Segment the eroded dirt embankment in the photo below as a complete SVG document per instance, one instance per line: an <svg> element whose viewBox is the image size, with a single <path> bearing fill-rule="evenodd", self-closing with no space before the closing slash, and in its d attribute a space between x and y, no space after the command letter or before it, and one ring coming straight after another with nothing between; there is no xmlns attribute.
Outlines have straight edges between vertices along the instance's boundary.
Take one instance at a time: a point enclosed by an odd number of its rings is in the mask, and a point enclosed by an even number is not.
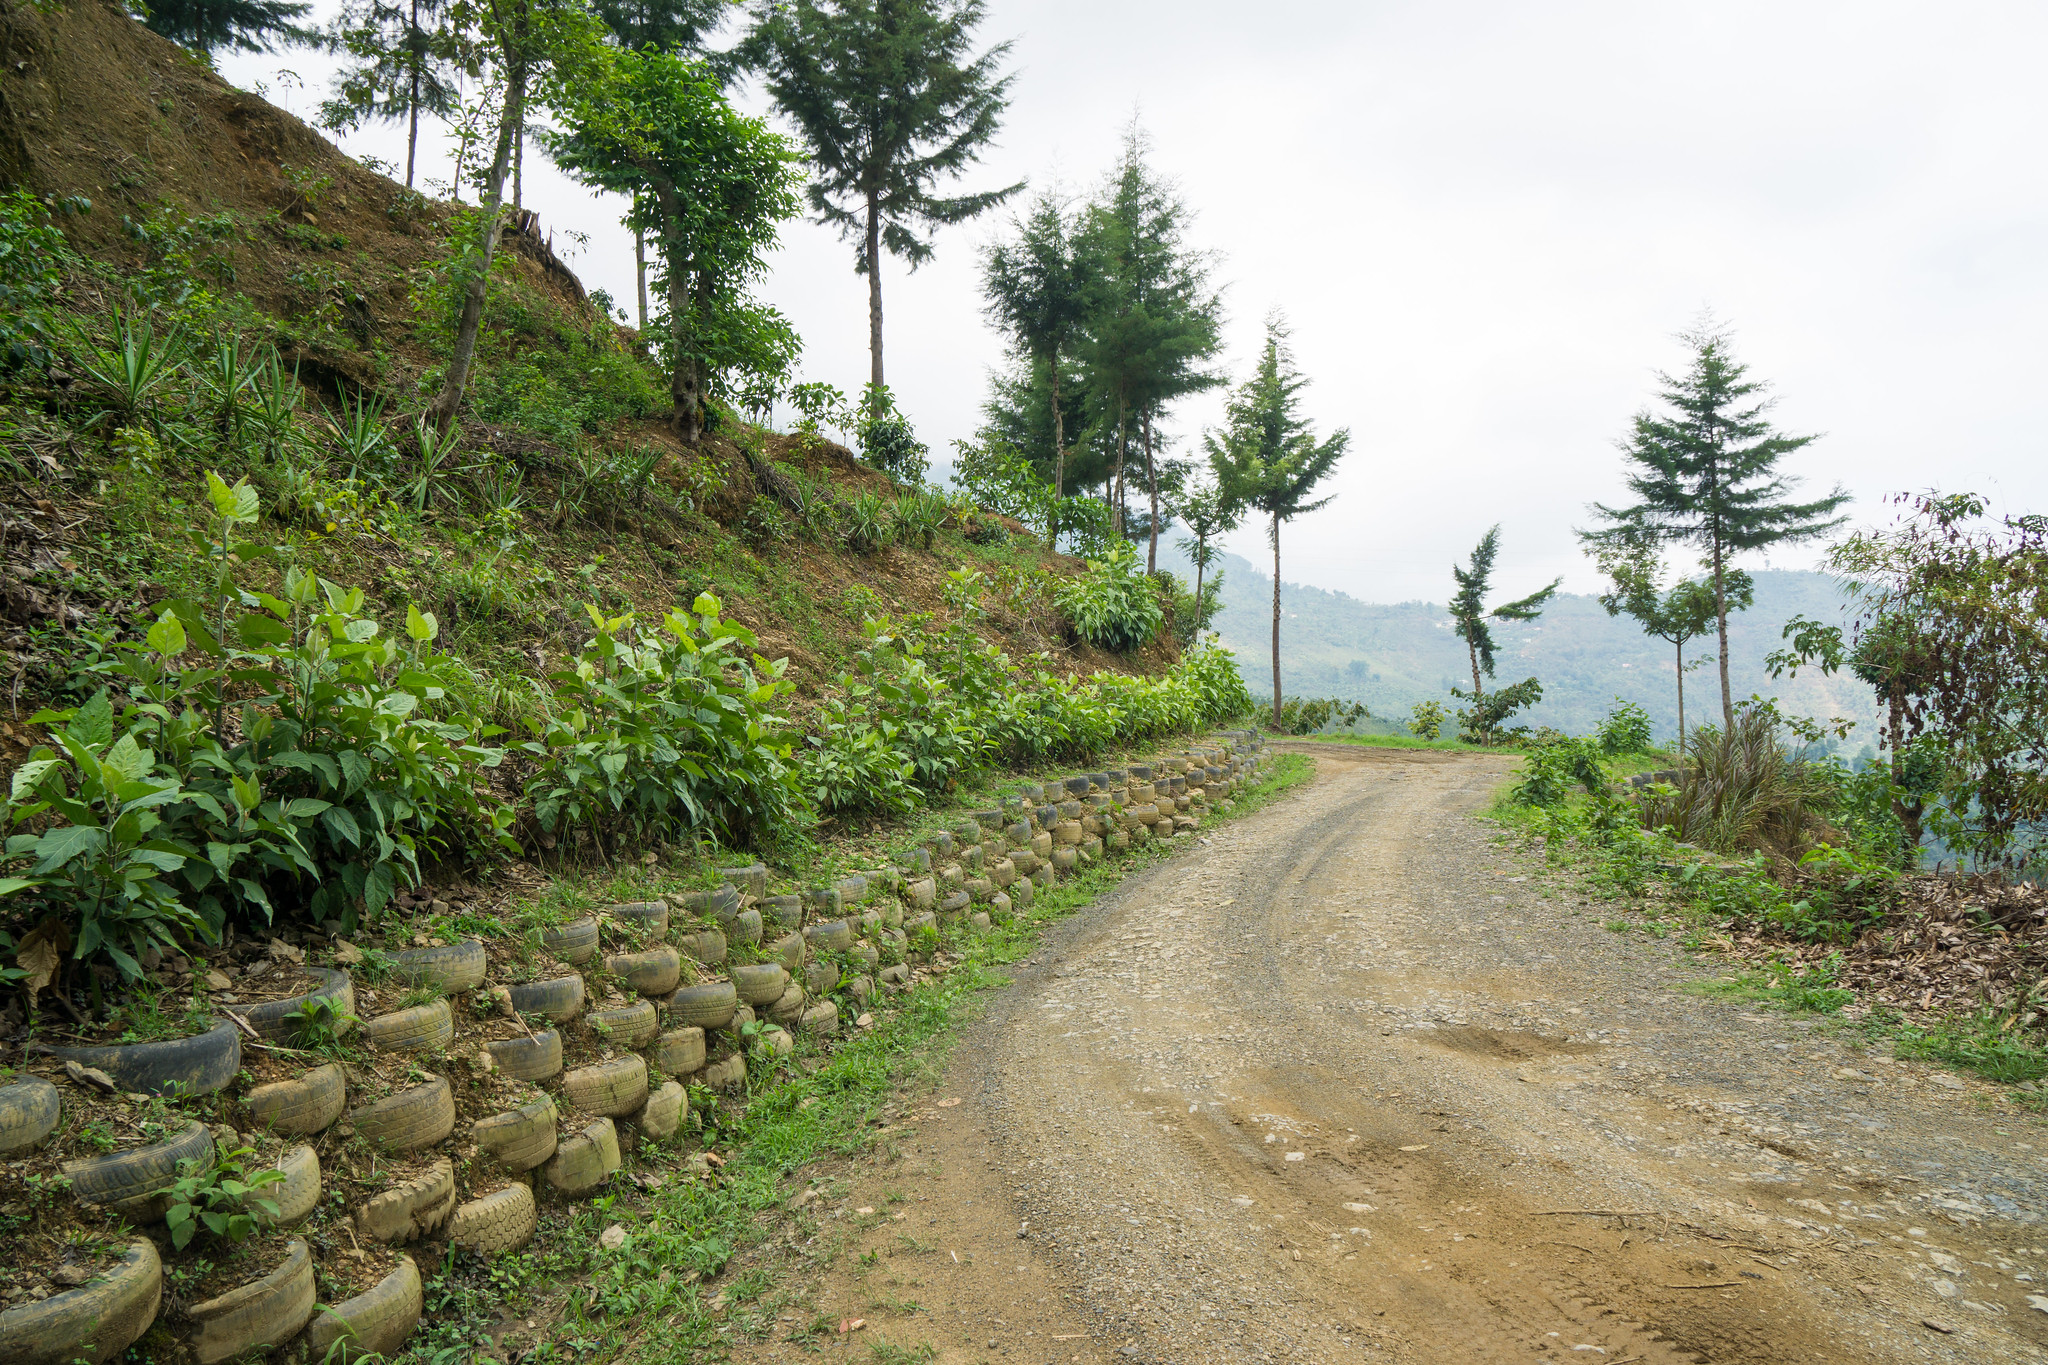
<svg viewBox="0 0 2048 1365"><path fill-rule="evenodd" d="M1809 1023L1675 991L1699 971L1674 946L1623 938L1470 819L1507 767L1503 759L1317 746L1318 783L1125 886L1057 931L965 1041L936 1093L912 1100L887 1153L828 1177L804 1214L840 1253L756 1359L808 1358L810 1349L786 1339L822 1315L866 1323L842 1342L931 1343L944 1361L1529 1360L1534 1354L1608 1363L2048 1360L2043 1171L2040 1127L1990 1113L1967 1080L1854 1051Z"/></svg>

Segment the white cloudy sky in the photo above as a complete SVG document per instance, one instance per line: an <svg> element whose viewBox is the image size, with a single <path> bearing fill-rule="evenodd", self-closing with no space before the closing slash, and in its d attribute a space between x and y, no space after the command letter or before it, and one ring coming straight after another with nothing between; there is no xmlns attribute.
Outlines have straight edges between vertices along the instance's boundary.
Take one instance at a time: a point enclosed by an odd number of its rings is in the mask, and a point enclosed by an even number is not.
<svg viewBox="0 0 2048 1365"><path fill-rule="evenodd" d="M1842 481L1870 520L1896 490L1979 488L2013 511L2048 502L2040 406L2048 324L2048 176L2040 150L2048 98L2038 67L2048 12L2034 4L1667 2L1219 4L1214 0L991 0L987 37L1015 39L1016 95L1000 142L967 186L1051 178L1085 188L1105 169L1134 110L1198 215L1195 240L1222 253L1230 314L1228 366L1242 373L1270 307L1289 312L1316 420L1352 428L1355 452L1335 482L1336 502L1288 530L1284 576L1378 601L1446 596L1450 565L1493 522L1504 522L1503 589L1514 592L1561 574L1576 591L1596 586L1571 534L1589 500L1620 497L1615 439L1650 392L1653 370L1682 363L1671 335L1708 307L1737 328L1741 354L1778 387L1784 426L1827 434L1795 463L1813 491ZM999 225L991 221L946 233L934 264L885 273L889 379L922 433L939 452L974 429L986 371L1000 350L978 315L975 250ZM806 375L855 391L867 374L864 284L827 228L791 225L765 292L802 330ZM631 246L611 205L530 164L527 198L554 226L591 235L575 264L588 283L631 298ZM223 61L224 73L306 115L324 92L323 59L301 52ZM347 149L398 160L403 145L389 129L350 138ZM1220 399L1189 405L1177 425L1191 435L1220 410ZM1234 548L1262 558L1262 540L1243 532Z"/></svg>

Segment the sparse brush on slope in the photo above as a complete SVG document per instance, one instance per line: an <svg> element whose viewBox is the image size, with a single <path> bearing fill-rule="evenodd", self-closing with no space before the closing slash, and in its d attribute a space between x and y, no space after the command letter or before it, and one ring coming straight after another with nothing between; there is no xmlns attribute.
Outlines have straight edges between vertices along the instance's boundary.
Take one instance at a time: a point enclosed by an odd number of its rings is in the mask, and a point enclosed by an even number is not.
<svg viewBox="0 0 2048 1365"><path fill-rule="evenodd" d="M1640 805L1646 827L1667 829L1680 841L1736 857L1762 851L1791 864L1828 834L1828 823L1819 812L1831 795L1827 784L1785 749L1773 718L1757 709L1738 710L1733 730L1701 727L1688 747L1691 759L1676 787L1652 788Z"/></svg>

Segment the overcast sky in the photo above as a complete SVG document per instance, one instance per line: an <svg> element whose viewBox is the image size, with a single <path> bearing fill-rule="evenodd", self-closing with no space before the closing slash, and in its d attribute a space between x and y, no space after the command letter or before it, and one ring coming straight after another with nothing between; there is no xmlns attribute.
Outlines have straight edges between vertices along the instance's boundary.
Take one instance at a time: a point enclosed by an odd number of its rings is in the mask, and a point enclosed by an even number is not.
<svg viewBox="0 0 2048 1365"><path fill-rule="evenodd" d="M1651 394L1655 370L1684 364L1673 335L1709 307L1736 330L1739 355L1776 386L1784 427L1827 434L1790 463L1814 494L1843 482L1864 521L1886 516L1885 495L1932 486L1985 491L2005 510L2041 511L2048 496L2041 407L2048 338L2047 82L2039 74L2048 13L2040 4L1598 3L1273 3L991 0L986 40L1014 39L1015 97L998 145L962 188L1051 179L1086 190L1103 174L1134 111L1196 214L1193 241L1221 253L1233 378L1254 358L1268 309L1289 313L1314 419L1354 434L1331 506L1287 529L1282 576L1381 602L1449 595L1449 568L1493 522L1503 523L1502 592L1518 594L1562 574L1570 591L1599 586L1572 535L1588 501L1621 498L1616 440ZM943 234L937 260L912 275L892 261L884 285L890 385L936 453L971 433L999 343L979 317L976 249L1004 226L993 218ZM790 225L763 293L794 320L805 341L804 375L856 392L867 375L865 285L829 228ZM589 285L632 299L632 253L620 211L529 160L527 199L553 228L590 234L572 263ZM297 53L222 61L224 74L308 117L326 91L325 59ZM348 138L346 150L401 160L403 138L387 127ZM1187 404L1174 425L1186 440L1218 418L1221 396ZM1231 547L1267 563L1263 537L1246 530Z"/></svg>

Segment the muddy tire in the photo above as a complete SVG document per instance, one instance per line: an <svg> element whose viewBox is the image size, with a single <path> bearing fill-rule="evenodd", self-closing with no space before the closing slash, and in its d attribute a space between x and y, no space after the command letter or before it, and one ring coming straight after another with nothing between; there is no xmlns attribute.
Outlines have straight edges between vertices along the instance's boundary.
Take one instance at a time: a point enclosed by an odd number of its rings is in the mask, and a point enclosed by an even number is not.
<svg viewBox="0 0 2048 1365"><path fill-rule="evenodd" d="M721 874L734 889L759 900L765 897L768 880L768 869L764 864L756 863L746 866L722 869Z"/></svg>
<svg viewBox="0 0 2048 1365"><path fill-rule="evenodd" d="M618 1118L638 1111L646 1102L649 1092L647 1064L640 1056L631 1055L566 1072L562 1081L563 1094L577 1110L592 1116Z"/></svg>
<svg viewBox="0 0 2048 1365"><path fill-rule="evenodd" d="M364 1022L362 1029L364 1039L380 1051L397 1053L436 1052L444 1050L454 1041L454 1020L450 1003L445 999L377 1016Z"/></svg>
<svg viewBox="0 0 2048 1365"><path fill-rule="evenodd" d="M799 928L803 919L803 904L800 897L791 895L766 897L760 907L766 921L786 930Z"/></svg>
<svg viewBox="0 0 2048 1365"><path fill-rule="evenodd" d="M793 1025L810 1002L810 998L800 983L792 982L781 997L767 1008L766 1014L769 1019L779 1024Z"/></svg>
<svg viewBox="0 0 2048 1365"><path fill-rule="evenodd" d="M927 909L936 903L938 891L936 880L928 875L911 879L906 886L905 895L910 905L916 909Z"/></svg>
<svg viewBox="0 0 2048 1365"><path fill-rule="evenodd" d="M278 1134L305 1136L323 1131L340 1117L346 1105L345 1076L340 1066L332 1063L312 1069L292 1080L269 1083L255 1087L243 1098L243 1108L260 1126Z"/></svg>
<svg viewBox="0 0 2048 1365"><path fill-rule="evenodd" d="M855 937L852 925L842 918L808 926L803 931L805 938L812 948L819 951L842 952L851 947Z"/></svg>
<svg viewBox="0 0 2048 1365"><path fill-rule="evenodd" d="M523 1184L515 1184L459 1206L449 1224L449 1241L453 1245L487 1256L520 1250L530 1243L537 1231L537 1209L531 1188Z"/></svg>
<svg viewBox="0 0 2048 1365"><path fill-rule="evenodd" d="M569 975L508 987L508 993L513 1009L522 1014L539 1014L559 1024L574 1019L582 1012L585 992L583 978L579 975Z"/></svg>
<svg viewBox="0 0 2048 1365"><path fill-rule="evenodd" d="M302 1144L286 1152L274 1165L286 1176L283 1181L252 1192L244 1201L244 1207L255 1214L259 1223L267 1227L291 1227L309 1217L318 1205L322 1192L322 1171L316 1154L312 1146ZM274 1215L254 1205L257 1199L266 1199L277 1207Z"/></svg>
<svg viewBox="0 0 2048 1365"><path fill-rule="evenodd" d="M760 1006L770 1004L781 996L789 981L789 972L779 962L737 965L730 969L731 978L740 1000L750 1005Z"/></svg>
<svg viewBox="0 0 2048 1365"><path fill-rule="evenodd" d="M677 908L684 913L700 918L709 918L722 921L737 913L740 905L740 894L738 889L729 884L703 891L686 893L676 898ZM765 887L765 869L763 869L763 882Z"/></svg>
<svg viewBox="0 0 2048 1365"><path fill-rule="evenodd" d="M352 980L345 971L308 967L308 973L325 979L313 990L291 998L252 1005L237 1012L263 1039L290 1043L295 1041L299 1026L297 1016L309 1005L317 1005L332 1022L337 1036L346 1033L351 1026L350 1018L355 1012L355 995Z"/></svg>
<svg viewBox="0 0 2048 1365"><path fill-rule="evenodd" d="M841 969L836 963L817 961L807 964L803 976L804 988L811 997L821 996L838 986L842 976Z"/></svg>
<svg viewBox="0 0 2048 1365"><path fill-rule="evenodd" d="M665 901L622 902L608 907L602 913L623 925L627 925L654 940L660 940L667 935L670 918L669 907Z"/></svg>
<svg viewBox="0 0 2048 1365"><path fill-rule="evenodd" d="M839 1015L837 1003L827 1000L804 1010L798 1021L798 1026L805 1032L828 1034L836 1033L838 1029Z"/></svg>
<svg viewBox="0 0 2048 1365"><path fill-rule="evenodd" d="M427 986L449 993L473 989L482 984L487 974L488 958L484 943L472 940L451 945L405 950L394 955L394 978L411 986Z"/></svg>
<svg viewBox="0 0 2048 1365"><path fill-rule="evenodd" d="M656 1006L650 1001L641 1000L624 1007L593 1011L585 1017L590 1027L614 1046L637 1051L654 1037L661 1026Z"/></svg>
<svg viewBox="0 0 2048 1365"><path fill-rule="evenodd" d="M720 928L706 928L678 936L678 943L682 951L699 964L716 967L726 962L728 948L727 937Z"/></svg>
<svg viewBox="0 0 2048 1365"><path fill-rule="evenodd" d="M447 1222L455 1207L456 1187L452 1164L446 1159L435 1162L429 1171L380 1192L354 1210L354 1223L364 1238L389 1245L404 1244L429 1235Z"/></svg>
<svg viewBox="0 0 2048 1365"><path fill-rule="evenodd" d="M123 1092L163 1095L180 1085L190 1094L213 1094L233 1080L241 1065L241 1031L231 1022L224 1020L206 1033L170 1041L98 1047L33 1048L59 1061L77 1061L81 1066L104 1071ZM4 1129L5 1119L0 1116L0 1129Z"/></svg>
<svg viewBox="0 0 2048 1365"><path fill-rule="evenodd" d="M936 910L941 920L948 920L965 913L971 903L971 898L965 890L957 890L948 894L941 902Z"/></svg>
<svg viewBox="0 0 2048 1365"><path fill-rule="evenodd" d="M667 1016L675 1025L692 1025L707 1029L723 1028L731 1020L738 1006L738 996L730 982L713 982L705 984L683 987L670 996L667 1003Z"/></svg>
<svg viewBox="0 0 2048 1365"><path fill-rule="evenodd" d="M706 1055L705 1033L701 1027L684 1027L664 1032L656 1040L651 1050L650 1063L659 1072L669 1076L688 1076L704 1066Z"/></svg>
<svg viewBox="0 0 2048 1365"><path fill-rule="evenodd" d="M529 1039L525 1037L487 1042L483 1045L497 1069L513 1079L524 1081L542 1081L558 1075L563 1067L563 1046L559 1030L550 1029L539 1032Z"/></svg>
<svg viewBox="0 0 2048 1365"><path fill-rule="evenodd" d="M799 933L790 933L781 937L768 947L766 955L789 971L794 971L802 965L806 951L806 939Z"/></svg>
<svg viewBox="0 0 2048 1365"><path fill-rule="evenodd" d="M349 1118L357 1133L368 1142L387 1151L410 1151L429 1146L447 1137L454 1127L455 1107L450 1082L440 1077L354 1110Z"/></svg>
<svg viewBox="0 0 2048 1365"><path fill-rule="evenodd" d="M543 950L559 960L576 965L587 963L595 956L599 945L599 927L595 918L587 917L542 932L541 941Z"/></svg>
<svg viewBox="0 0 2048 1365"><path fill-rule="evenodd" d="M743 1086L746 1078L746 1067L744 1057L738 1053L706 1067L702 1074L702 1084L713 1089L734 1090Z"/></svg>
<svg viewBox="0 0 2048 1365"><path fill-rule="evenodd" d="M545 1167L545 1176L551 1187L573 1196L591 1192L603 1184L610 1174L618 1170L622 1163L615 1125L609 1117L602 1118L560 1143L556 1155Z"/></svg>
<svg viewBox="0 0 2048 1365"><path fill-rule="evenodd" d="M102 1280L0 1313L0 1359L11 1365L67 1365L80 1360L100 1365L118 1358L155 1322L162 1300L162 1265L154 1244L143 1238L132 1241L122 1259Z"/></svg>
<svg viewBox="0 0 2048 1365"><path fill-rule="evenodd" d="M752 946L761 943L764 930L764 925L761 913L758 909L750 908L739 913L732 922L730 932L734 940Z"/></svg>
<svg viewBox="0 0 2048 1365"><path fill-rule="evenodd" d="M55 1085L39 1077L24 1075L0 1090L0 1155L27 1150L41 1143L54 1128L61 1115L61 1099Z"/></svg>
<svg viewBox="0 0 2048 1365"><path fill-rule="evenodd" d="M281 1345L299 1332L314 1312L316 1294L312 1260L306 1241L294 1238L282 1263L271 1273L216 1298L190 1307L187 1314L197 1326L187 1341L198 1365L214 1365L260 1347Z"/></svg>
<svg viewBox="0 0 2048 1365"><path fill-rule="evenodd" d="M680 1126L686 1102L686 1095L683 1085L671 1079L651 1093L640 1111L632 1117L631 1123L643 1136L663 1140L673 1135Z"/></svg>
<svg viewBox="0 0 2048 1365"><path fill-rule="evenodd" d="M324 1365L330 1360L346 1365L369 1355L390 1356L398 1350L413 1332L423 1311L423 1283L417 1267L411 1257L402 1257L397 1267L372 1289L319 1312L305 1332L311 1359Z"/></svg>
<svg viewBox="0 0 2048 1365"><path fill-rule="evenodd" d="M676 947L662 945L645 951L612 955L605 959L606 970L623 980L629 987L644 996L658 996L671 994L681 981L681 959Z"/></svg>
<svg viewBox="0 0 2048 1365"><path fill-rule="evenodd" d="M552 1098L544 1096L516 1109L477 1121L472 1129L474 1142L503 1170L515 1174L535 1169L556 1154L558 1113Z"/></svg>
<svg viewBox="0 0 2048 1365"><path fill-rule="evenodd" d="M70 1178L73 1196L85 1205L108 1208L135 1223L150 1223L162 1218L161 1202L150 1194L176 1178L181 1161L210 1162L214 1152L212 1134L204 1124L192 1122L176 1136L161 1143L102 1156L64 1163L64 1173Z"/></svg>

